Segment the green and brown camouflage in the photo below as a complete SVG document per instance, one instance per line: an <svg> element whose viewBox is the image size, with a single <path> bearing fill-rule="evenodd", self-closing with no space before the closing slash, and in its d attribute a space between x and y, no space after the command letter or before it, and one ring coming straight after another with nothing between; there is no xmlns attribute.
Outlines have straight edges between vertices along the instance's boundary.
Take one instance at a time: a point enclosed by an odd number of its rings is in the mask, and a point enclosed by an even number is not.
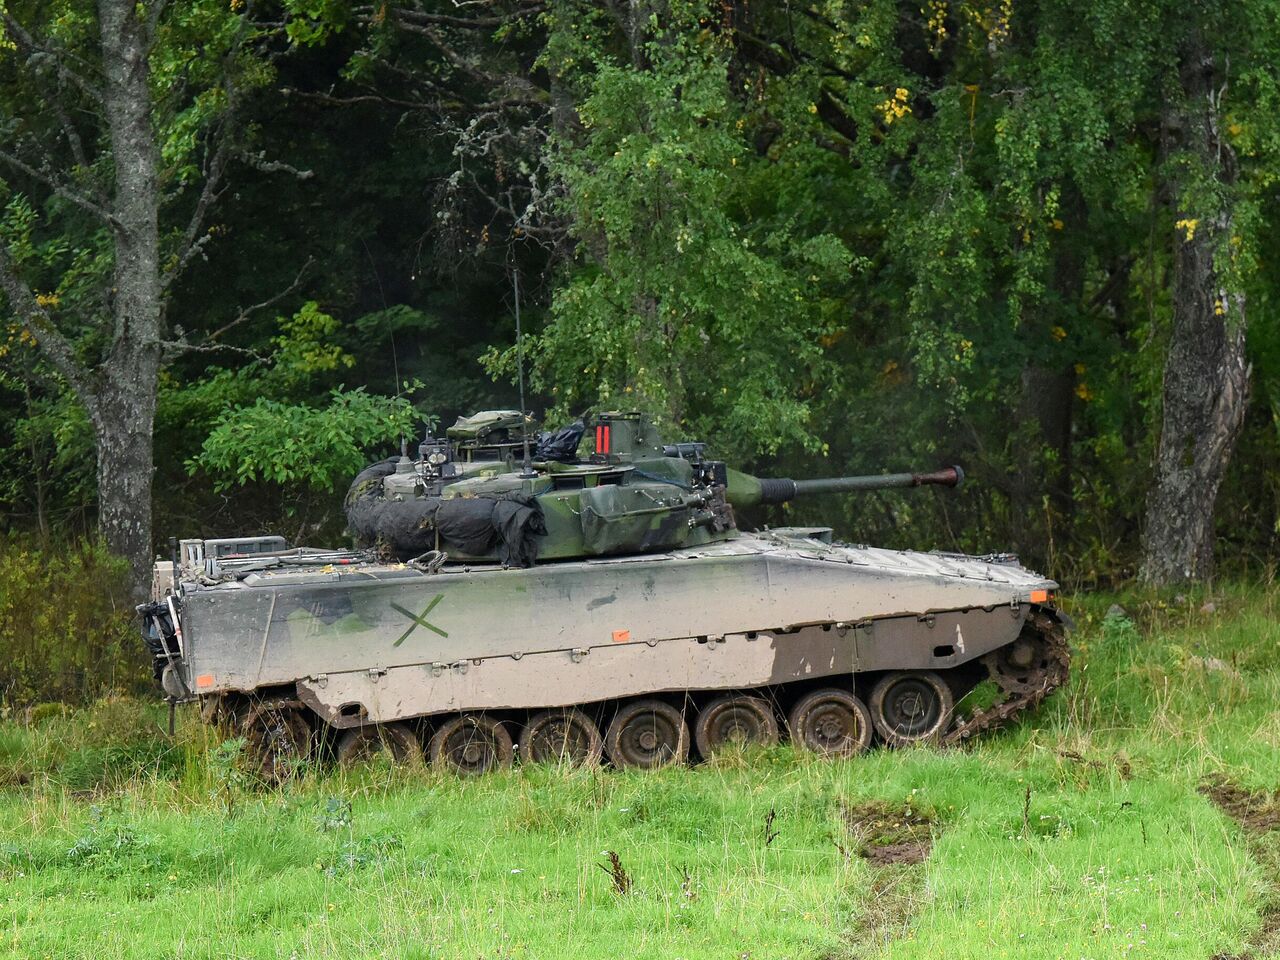
<svg viewBox="0 0 1280 960"><path fill-rule="evenodd" d="M591 424L592 452L580 462L535 461L529 472L515 470L510 460L469 464L471 471L455 473L447 486L419 483L411 490L398 472L385 481L388 496L399 501L436 497L442 500L523 497L536 503L546 525L536 555L543 561L665 550L732 539L737 533L733 508L783 503L798 497L821 493L866 491L926 485L958 486L964 476L957 466L934 472L814 479L758 478L707 458L704 443L665 444L652 422L639 413L601 413ZM518 426L520 414L512 411L496 411L458 420L467 429L450 428L449 436L474 438L485 425ZM499 560L499 546L484 551L468 550L438 535L431 545L457 559L478 562ZM423 546L421 537L413 537L413 551ZM386 512L404 509L395 503L385 505Z"/></svg>

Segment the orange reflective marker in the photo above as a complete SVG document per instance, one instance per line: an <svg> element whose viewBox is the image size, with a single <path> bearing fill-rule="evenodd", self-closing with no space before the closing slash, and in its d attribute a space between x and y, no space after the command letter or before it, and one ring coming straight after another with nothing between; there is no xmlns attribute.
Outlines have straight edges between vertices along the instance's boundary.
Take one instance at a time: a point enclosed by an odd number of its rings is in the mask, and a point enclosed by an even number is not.
<svg viewBox="0 0 1280 960"><path fill-rule="evenodd" d="M1043 603L1048 601L1050 597L1049 591L1041 589L1043 590L1033 590L1030 594L1030 601L1033 603Z"/></svg>
<svg viewBox="0 0 1280 960"><path fill-rule="evenodd" d="M614 630L612 633L612 640L616 643L623 643L631 641L631 634L629 630Z"/></svg>
<svg viewBox="0 0 1280 960"><path fill-rule="evenodd" d="M214 686L214 676L209 674L196 676L196 684L197 688L208 688Z"/></svg>

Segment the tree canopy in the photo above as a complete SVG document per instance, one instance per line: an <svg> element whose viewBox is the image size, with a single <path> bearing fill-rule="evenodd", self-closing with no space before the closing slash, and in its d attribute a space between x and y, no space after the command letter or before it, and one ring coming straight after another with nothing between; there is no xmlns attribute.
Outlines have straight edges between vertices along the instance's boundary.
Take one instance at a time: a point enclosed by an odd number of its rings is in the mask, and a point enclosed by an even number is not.
<svg viewBox="0 0 1280 960"><path fill-rule="evenodd" d="M1091 3L819 0L798 4L502 0L351 5L320 0L179 4L63 1L5 6L0 64L0 274L10 274L0 354L0 523L52 537L90 532L101 509L114 376L154 384L154 537L277 532L314 541L341 537L344 479L423 424L515 401L514 276L519 273L531 402L553 422L599 408L644 408L674 437L700 440L755 471L824 476L962 462L972 480L961 496L833 498L794 509L860 541L984 551L1008 549L1082 584L1138 575L1163 583L1211 576L1215 536L1219 564L1265 563L1276 547L1280 354L1275 325L1279 62L1280 6L1272 1L1097 0ZM133 96L152 143L156 261L146 283L154 331L131 341L117 271L140 260L119 220L127 149L99 92L110 88L114 17L138 34L148 84Z"/></svg>

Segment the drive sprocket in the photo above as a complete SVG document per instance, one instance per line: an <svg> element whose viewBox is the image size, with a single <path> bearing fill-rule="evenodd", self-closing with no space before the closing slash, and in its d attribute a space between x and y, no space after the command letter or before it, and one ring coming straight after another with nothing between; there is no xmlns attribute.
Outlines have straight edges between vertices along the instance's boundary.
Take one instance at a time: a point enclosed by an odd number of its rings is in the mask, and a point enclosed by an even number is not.
<svg viewBox="0 0 1280 960"><path fill-rule="evenodd" d="M948 745L961 743L977 735L1007 725L1025 712L1035 709L1052 693L1067 682L1069 677L1070 651L1062 621L1050 611L1036 607L1028 618L1022 632L1014 642L983 657L982 662L1003 696L1000 700L954 725L940 741Z"/></svg>

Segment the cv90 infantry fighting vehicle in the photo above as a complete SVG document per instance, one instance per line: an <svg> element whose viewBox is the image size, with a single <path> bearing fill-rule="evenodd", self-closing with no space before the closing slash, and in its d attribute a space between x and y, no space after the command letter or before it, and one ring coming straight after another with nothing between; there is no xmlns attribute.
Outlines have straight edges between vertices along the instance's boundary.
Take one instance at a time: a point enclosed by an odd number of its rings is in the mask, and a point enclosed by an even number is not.
<svg viewBox="0 0 1280 960"><path fill-rule="evenodd" d="M172 699L200 698L206 718L228 723L248 739L265 776L331 742L343 764L383 751L401 760L427 753L432 762L470 774L522 759L651 768L713 753L734 742L771 744L785 731L800 748L847 757L873 743L959 742L1039 704L1068 677L1064 621L1053 605L1057 585L1007 557L907 552L838 543L824 527L742 531L734 508L781 502L812 493L960 483L961 471L800 481L755 478L708 458L703 444L665 444L641 415L614 413L541 438L538 453L469 455L450 440L425 439L416 461L405 456L376 464L358 477L346 499L356 550L289 549L281 538L182 541L175 562L157 564L157 601L140 609L161 683ZM957 710L956 703L987 680L980 709ZM575 456L584 429L593 442L589 456Z"/></svg>

